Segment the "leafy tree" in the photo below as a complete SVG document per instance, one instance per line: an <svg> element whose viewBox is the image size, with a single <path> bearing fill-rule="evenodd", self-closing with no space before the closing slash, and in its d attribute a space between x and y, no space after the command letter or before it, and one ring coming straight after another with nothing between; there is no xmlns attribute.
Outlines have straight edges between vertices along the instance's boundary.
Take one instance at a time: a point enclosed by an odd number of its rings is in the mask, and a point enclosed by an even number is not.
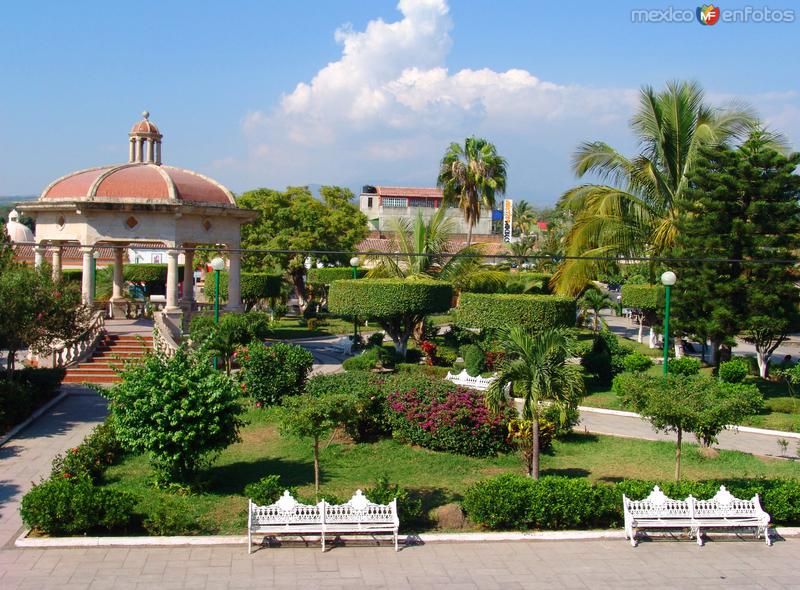
<svg viewBox="0 0 800 590"><path fill-rule="evenodd" d="M559 207L574 215L574 223L566 236L565 253L570 256L662 255L671 247L677 234L674 221L678 214L677 205L687 187L687 176L694 171L700 148L722 144L732 138L744 136L756 120L748 109L716 110L707 104L702 90L695 82L669 82L665 90L658 92L648 86L642 89L637 113L630 122L643 150L630 159L602 141L582 143L573 156L573 170L579 178L591 173L609 184L583 184L570 189L560 198ZM585 259L567 259L560 265L555 279L559 293L578 294L602 268L601 262Z"/></svg>
<svg viewBox="0 0 800 590"><path fill-rule="evenodd" d="M314 363L313 355L301 346L279 342L267 346L259 342L252 342L241 354L238 360L242 368L239 379L247 393L260 405L270 405L279 403L283 397L299 395L303 390Z"/></svg>
<svg viewBox="0 0 800 590"><path fill-rule="evenodd" d="M497 153L496 147L485 139L472 136L466 139L463 146L455 142L451 143L441 161L437 185L442 188L445 202L453 202L457 201L469 226L467 245L471 245L473 227L480 219L482 206L491 209L495 207L495 197L505 193L507 161Z"/></svg>
<svg viewBox="0 0 800 590"><path fill-rule="evenodd" d="M261 212L259 219L242 227L242 247L247 248L312 251L312 250L353 251L355 247L367 234L367 219L351 201L353 194L349 189L331 186L325 186L320 189L321 200L314 198L307 187L289 187L283 192L267 189L259 189L242 194L237 200L238 206L257 210ZM305 254L264 254L245 256L243 265L245 270L270 273L276 265L286 271L303 308L309 303L305 281ZM350 255L327 255L313 255L322 262L348 264Z"/></svg>
<svg viewBox="0 0 800 590"><path fill-rule="evenodd" d="M155 353L146 357L140 363L129 365L122 371L122 382L104 393L110 401L109 409L114 419L119 442L128 450L148 454L158 480L162 483L192 483L201 469L209 462L211 456L238 440L239 428L244 424L240 417L244 410L239 401L239 388L231 377L223 373L209 370L205 356L180 348L172 358Z"/></svg>
<svg viewBox="0 0 800 590"><path fill-rule="evenodd" d="M675 223L680 231L674 250L675 256L692 260L674 265L680 278L675 290L675 326L680 332L711 340L712 364L718 364L720 343L741 333L756 346L760 375L766 378L771 354L786 338L791 328L797 324L797 307L800 300L791 268L800 244L800 178L793 173L800 160L800 153L785 157L771 147L775 141L766 131L754 131L738 149L719 147L702 150L681 203L682 213ZM703 257L731 260L723 262L699 263L695 260ZM779 264L761 262L769 259L787 261Z"/></svg>
<svg viewBox="0 0 800 590"><path fill-rule="evenodd" d="M714 443L719 432L728 424L737 423L746 416L758 412L763 404L763 399L755 385L727 384L707 375L670 375L666 378L625 373L616 377L614 388L624 405L631 407L647 419L656 430L677 432L675 479L679 481L681 474L681 449L684 432L693 432L706 447Z"/></svg>
<svg viewBox="0 0 800 590"><path fill-rule="evenodd" d="M593 287L586 290L583 296L579 301L579 306L582 312L592 312L593 320L593 330L598 333L600 328L605 325L605 321L601 317L600 313L602 309L611 307L613 304L607 293Z"/></svg>
<svg viewBox="0 0 800 590"><path fill-rule="evenodd" d="M580 367L566 362L572 354L574 339L565 328L550 328L534 335L519 326L503 331L501 348L505 353L498 369L498 375L486 394L486 403L495 413L508 403L505 391L506 385L513 382L516 395L523 397L523 418L531 421L532 452L531 477L539 479L540 425L545 403L558 408L563 419L571 408L576 408L584 389L584 383Z"/></svg>
<svg viewBox="0 0 800 590"><path fill-rule="evenodd" d="M342 425L356 414L356 398L348 393L326 393L321 395L305 395L287 397L283 403L280 425L281 432L302 438L312 438L313 444L315 495L319 494L320 471L319 467L320 439L328 433Z"/></svg>
<svg viewBox="0 0 800 590"><path fill-rule="evenodd" d="M513 207L512 223L514 234L518 236L525 236L531 233L537 222L537 214L533 207L525 200L515 202L517 203Z"/></svg>

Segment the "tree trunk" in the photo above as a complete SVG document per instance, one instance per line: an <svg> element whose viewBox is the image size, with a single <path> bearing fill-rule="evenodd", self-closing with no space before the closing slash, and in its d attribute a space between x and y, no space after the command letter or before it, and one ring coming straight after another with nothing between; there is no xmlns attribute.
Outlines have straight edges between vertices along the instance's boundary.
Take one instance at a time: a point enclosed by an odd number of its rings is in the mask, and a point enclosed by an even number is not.
<svg viewBox="0 0 800 590"><path fill-rule="evenodd" d="M675 480L679 481L681 477L681 455L682 433L682 428L679 427L677 430L676 459L675 474Z"/></svg>
<svg viewBox="0 0 800 590"><path fill-rule="evenodd" d="M7 359L7 365L6 369L7 377L9 380L12 378L15 368L15 363L16 351L9 349Z"/></svg>
<svg viewBox="0 0 800 590"><path fill-rule="evenodd" d="M648 345L650 349L654 349L658 347L656 343L656 334L653 328L653 326L650 326L649 333L649 343Z"/></svg>
<svg viewBox="0 0 800 590"><path fill-rule="evenodd" d="M756 356L757 354L757 362L761 378L765 379L768 377L769 365L769 359L771 355L769 355L757 349Z"/></svg>
<svg viewBox="0 0 800 590"><path fill-rule="evenodd" d="M292 280L292 284L297 297L301 312L305 310L308 303L305 282L304 278L305 274L304 269L295 269L290 271L290 275Z"/></svg>
<svg viewBox="0 0 800 590"><path fill-rule="evenodd" d="M719 364L719 355L720 343L712 338L710 341L710 365L716 368Z"/></svg>
<svg viewBox="0 0 800 590"><path fill-rule="evenodd" d="M540 437L538 416L534 415L532 418L532 446L531 469L531 477L535 480L539 480L540 462Z"/></svg>
<svg viewBox="0 0 800 590"><path fill-rule="evenodd" d="M314 458L314 469L315 491L315 497L318 502L319 498L319 482L320 478L319 467L319 438L317 435L314 439L314 446L313 450Z"/></svg>
<svg viewBox="0 0 800 590"><path fill-rule="evenodd" d="M474 221L470 220L468 227L468 231L467 246L471 245L472 238L472 234Z"/></svg>
<svg viewBox="0 0 800 590"><path fill-rule="evenodd" d="M637 340L638 344L643 342L643 321L640 317L639 322L639 324Z"/></svg>
<svg viewBox="0 0 800 590"><path fill-rule="evenodd" d="M678 359L684 356L682 344L683 342L682 338L678 336L674 336L674 344L675 358Z"/></svg>

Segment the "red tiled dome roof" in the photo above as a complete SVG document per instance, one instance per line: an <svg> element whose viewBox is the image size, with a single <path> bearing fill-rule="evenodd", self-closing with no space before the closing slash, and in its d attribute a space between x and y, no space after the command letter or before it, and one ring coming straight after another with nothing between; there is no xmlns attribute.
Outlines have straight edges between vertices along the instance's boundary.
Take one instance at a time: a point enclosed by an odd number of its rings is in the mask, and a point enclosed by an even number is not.
<svg viewBox="0 0 800 590"><path fill-rule="evenodd" d="M130 133L131 135L140 134L147 134L160 135L160 132L157 126L149 120L149 112L145 110L142 114L143 118L142 120L133 125Z"/></svg>
<svg viewBox="0 0 800 590"><path fill-rule="evenodd" d="M191 171L170 166L136 162L95 168L76 172L58 179L45 189L40 197L40 201L63 200L123 200L127 202L136 201L181 201L197 204L208 204L226 206L235 206L234 196L225 187L209 178Z"/></svg>

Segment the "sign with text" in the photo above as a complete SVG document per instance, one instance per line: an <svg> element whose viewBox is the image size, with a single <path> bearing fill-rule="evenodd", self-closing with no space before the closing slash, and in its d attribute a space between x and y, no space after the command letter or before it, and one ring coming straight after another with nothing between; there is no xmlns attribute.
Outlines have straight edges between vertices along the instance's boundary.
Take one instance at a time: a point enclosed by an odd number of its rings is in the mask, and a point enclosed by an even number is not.
<svg viewBox="0 0 800 590"><path fill-rule="evenodd" d="M512 228L513 206L513 199L505 199L503 202L503 242L510 242L512 237Z"/></svg>

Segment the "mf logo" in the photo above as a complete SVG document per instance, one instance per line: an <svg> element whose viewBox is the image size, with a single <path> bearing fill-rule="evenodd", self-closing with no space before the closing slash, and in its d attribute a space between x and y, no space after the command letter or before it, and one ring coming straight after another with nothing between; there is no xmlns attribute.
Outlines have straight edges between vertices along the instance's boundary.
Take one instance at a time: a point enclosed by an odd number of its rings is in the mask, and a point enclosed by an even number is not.
<svg viewBox="0 0 800 590"><path fill-rule="evenodd" d="M711 4L709 5L704 5L696 9L697 20L703 25L713 25L717 23L720 17L720 8Z"/></svg>

